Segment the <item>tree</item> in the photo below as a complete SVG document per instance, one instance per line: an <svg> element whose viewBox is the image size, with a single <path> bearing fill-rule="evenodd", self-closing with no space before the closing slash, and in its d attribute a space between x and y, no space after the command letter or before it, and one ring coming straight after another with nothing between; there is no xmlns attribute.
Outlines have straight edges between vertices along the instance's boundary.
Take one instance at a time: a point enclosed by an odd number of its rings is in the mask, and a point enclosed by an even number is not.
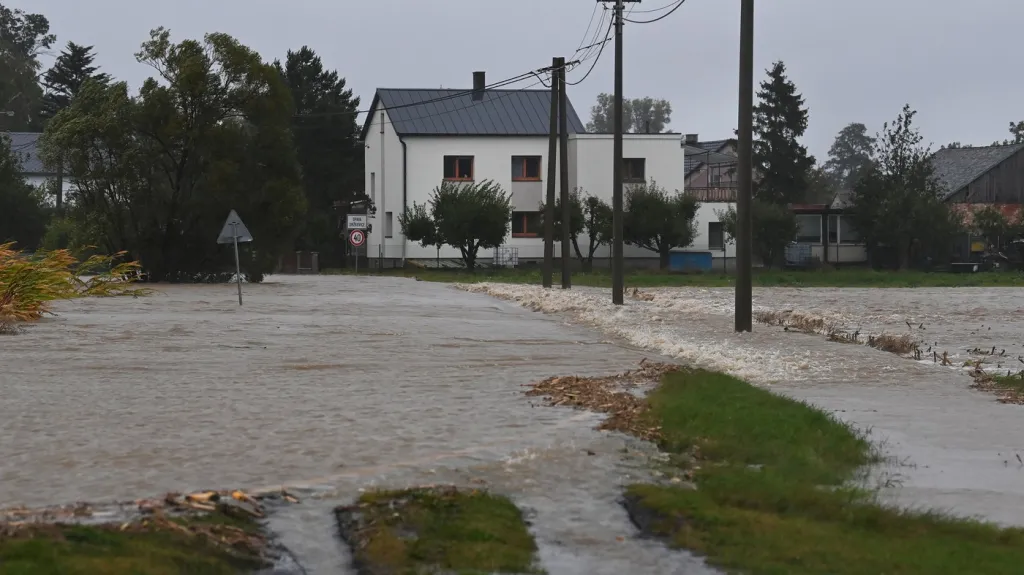
<svg viewBox="0 0 1024 575"><path fill-rule="evenodd" d="M794 214L786 207L756 199L751 203L752 235L752 244L754 252L762 261L763 265L769 269L781 259L786 246L794 240L798 230ZM732 205L726 210L717 212L729 243L734 243L737 232L737 212Z"/></svg>
<svg viewBox="0 0 1024 575"><path fill-rule="evenodd" d="M859 178L870 165L873 160L875 139L867 133L867 127L861 123L851 123L842 129L837 135L828 153L828 160L824 166L826 172L837 187L844 190L850 190Z"/></svg>
<svg viewBox="0 0 1024 575"><path fill-rule="evenodd" d="M593 269L593 261L595 253L600 246L611 242L612 228L612 209L606 202L577 188L570 192L570 234L573 248L577 258L581 263L584 271L588 272ZM554 226L557 238L562 225L562 210L560 198L556 198L554 209ZM587 248L585 254L579 244L579 236L585 233L587 237ZM545 207L542 202L540 209L544 214Z"/></svg>
<svg viewBox="0 0 1024 575"><path fill-rule="evenodd" d="M296 249L319 251L321 262L340 262L344 251L340 242L333 212L334 203L360 199L363 187L363 147L359 140L359 127L357 123L357 113L360 101L346 85L346 80L335 71L325 70L320 57L310 48L304 46L297 51L288 51L284 63L276 61L275 66L290 91L295 108L295 116L292 121L292 130L302 169L303 186L308 202L308 208L303 229L296 243Z"/></svg>
<svg viewBox="0 0 1024 575"><path fill-rule="evenodd" d="M290 132L292 108L288 91L274 67L261 61L258 54L224 33L207 34L203 41L187 40L172 44L168 31L158 27L135 57L153 68L159 78L147 78L137 96L130 96L125 82L108 85L88 79L71 104L51 120L43 137L43 153L48 162L63 156L75 191L69 199L74 217L101 240L101 247L108 253L126 250L140 262L149 281L191 280L234 270L231 251L213 243L229 210L236 209L256 239L241 250L249 280L258 281L275 266L280 255L290 249L306 206L300 182L300 170Z"/></svg>
<svg viewBox="0 0 1024 575"><path fill-rule="evenodd" d="M41 192L26 182L21 173L21 159L12 148L10 138L5 134L0 134L0 244L14 241L17 249L33 250L37 248L45 232L49 214Z"/></svg>
<svg viewBox="0 0 1024 575"><path fill-rule="evenodd" d="M849 213L854 225L860 232L872 254L882 245L894 249L899 269L907 269L915 255L920 259L948 256L951 241L961 226L959 219L942 200L942 188L934 176L930 149L921 145L923 140L913 122L916 112L906 105L893 124L886 122L875 146L875 163L856 184Z"/></svg>
<svg viewBox="0 0 1024 575"><path fill-rule="evenodd" d="M43 85L47 89L42 99L41 117L48 119L52 118L61 110L68 107L73 99L79 92L86 81L91 79L96 82L104 84L110 83L110 75L98 72L99 68L93 65L95 57L92 46L84 46L69 41L67 46L58 58L51 69L47 71L43 78Z"/></svg>
<svg viewBox="0 0 1024 575"><path fill-rule="evenodd" d="M38 56L42 50L49 48L56 39L49 31L49 21L41 14L30 14L18 9L11 9L0 5L0 110L13 113L13 116L0 116L6 131L27 131L37 129L40 124L38 116L42 90L37 80L40 67Z"/></svg>
<svg viewBox="0 0 1024 575"><path fill-rule="evenodd" d="M671 122L672 106L668 100L647 98L623 99L623 131L630 133L662 133ZM609 133L614 132L614 95L602 93L597 96L597 103L591 109L591 120L586 127L589 132Z"/></svg>
<svg viewBox="0 0 1024 575"><path fill-rule="evenodd" d="M626 193L624 230L623 237L625 243L658 252L661 269L667 269L669 264L669 256L672 248L690 246L697 234L695 219L699 204L694 197L678 191L672 194L660 187L653 180L648 183L631 185Z"/></svg>
<svg viewBox="0 0 1024 575"><path fill-rule="evenodd" d="M475 268L479 248L489 249L499 247L508 235L512 211L509 194L490 179L480 182L468 183L445 181L433 191L429 201L429 216L425 207L419 207L414 203L413 209L405 212L399 220L404 235L410 240L420 242L422 246L431 245L449 245L458 249L466 268L472 272Z"/></svg>
<svg viewBox="0 0 1024 575"><path fill-rule="evenodd" d="M756 196L767 201L782 204L797 202L806 195L808 171L814 166L815 161L798 141L805 133L808 123L808 113L802 96L796 90L796 86L786 77L786 68L783 62L777 61L768 72L768 79L762 82L758 94L759 102L754 110L754 129L755 137L753 155L755 171L760 177L755 190Z"/></svg>
<svg viewBox="0 0 1024 575"><path fill-rule="evenodd" d="M446 243L437 228L436 224L427 210L427 206L413 202L413 209L408 209L399 216L399 223L402 234L409 240L419 242L422 247L432 246L436 248L438 261L441 247Z"/></svg>
<svg viewBox="0 0 1024 575"><path fill-rule="evenodd" d="M1019 233L1019 226L1012 222L996 206L988 205L973 212L972 217L974 230L985 238L987 245L994 246L1000 248L1003 239L1007 239Z"/></svg>

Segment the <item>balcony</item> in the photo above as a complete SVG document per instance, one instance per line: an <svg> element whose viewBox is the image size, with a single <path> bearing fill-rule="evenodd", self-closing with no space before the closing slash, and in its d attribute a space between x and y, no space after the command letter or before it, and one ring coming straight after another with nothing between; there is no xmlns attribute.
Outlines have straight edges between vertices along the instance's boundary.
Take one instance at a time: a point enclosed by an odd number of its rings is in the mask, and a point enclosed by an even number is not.
<svg viewBox="0 0 1024 575"><path fill-rule="evenodd" d="M737 197L737 189L735 184L722 184L722 185L707 187L686 187L685 194L696 198L698 202L735 202Z"/></svg>

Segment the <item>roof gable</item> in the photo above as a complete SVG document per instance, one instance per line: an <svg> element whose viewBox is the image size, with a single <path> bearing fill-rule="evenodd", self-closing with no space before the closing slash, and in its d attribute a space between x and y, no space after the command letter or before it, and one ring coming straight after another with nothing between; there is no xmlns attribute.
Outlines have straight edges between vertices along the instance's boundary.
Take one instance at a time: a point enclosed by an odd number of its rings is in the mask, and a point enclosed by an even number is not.
<svg viewBox="0 0 1024 575"><path fill-rule="evenodd" d="M33 132L5 132L4 134L10 138L11 149L16 159L21 163L21 172L27 174L51 174L52 172L44 167L43 161L39 154L39 140L42 134Z"/></svg>
<svg viewBox="0 0 1024 575"><path fill-rule="evenodd" d="M948 198L970 184L1001 163L1024 149L1024 143L1014 145L940 149L932 155L931 160L935 176L944 190L944 197Z"/></svg>
<svg viewBox="0 0 1024 575"><path fill-rule="evenodd" d="M450 135L477 136L540 136L549 134L551 95L548 90L484 90L482 99L474 100L472 90L378 89L362 131L364 140L373 120L373 114L382 106L388 113L388 117L399 136L427 136ZM568 129L570 133L586 133L585 128L569 101L568 103Z"/></svg>

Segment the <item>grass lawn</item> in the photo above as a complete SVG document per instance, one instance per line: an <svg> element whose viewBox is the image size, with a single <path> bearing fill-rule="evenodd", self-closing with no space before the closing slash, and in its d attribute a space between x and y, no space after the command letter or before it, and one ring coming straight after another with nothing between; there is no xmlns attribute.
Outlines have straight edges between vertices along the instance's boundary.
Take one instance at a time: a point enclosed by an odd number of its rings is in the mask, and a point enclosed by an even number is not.
<svg viewBox="0 0 1024 575"><path fill-rule="evenodd" d="M267 566L256 550L247 548L241 543L230 546L209 544L206 537L237 537L240 532L252 535L258 533L258 526L254 523L223 517L211 517L191 519L173 519L174 525L134 525L122 531L118 526L91 527L67 525L45 525L15 529L0 526L0 575L220 575L253 573ZM186 529L197 525L204 534L187 534Z"/></svg>
<svg viewBox="0 0 1024 575"><path fill-rule="evenodd" d="M342 537L353 550L354 562L359 574L414 574L439 572L472 575L498 572L512 574L540 574L536 554L537 548L519 509L507 498L478 490L461 491L451 487L432 487L395 491L376 491L363 494L355 505L338 508L336 512Z"/></svg>
<svg viewBox="0 0 1024 575"><path fill-rule="evenodd" d="M1024 274L1016 272L989 272L969 274L911 271L878 271L867 269L846 268L839 270L826 269L812 271L754 270L753 284L762 287L866 287L889 288L928 287L1019 287L1024 286ZM541 284L541 273L539 269L496 270L480 270L474 273L457 270L430 270L410 267L406 269L384 270L381 275L416 278L424 281L445 282L493 282ZM698 273L688 274L664 272L653 270L628 271L624 281L627 287L675 287L686 286L709 287L729 287L735 284L734 276L722 273ZM572 281L575 286L611 287L611 272L601 270L590 273L575 272ZM556 270L553 283L560 285L560 273ZM325 270L325 273L348 273L338 270ZM371 270L370 275L379 273Z"/></svg>
<svg viewBox="0 0 1024 575"><path fill-rule="evenodd" d="M1007 529L939 514L905 512L877 505L872 491L850 486L849 482L861 468L880 459L870 442L843 423L814 408L755 387L727 375L703 371L686 371L667 374L658 390L649 397L650 415L662 428L662 447L677 461L692 461L676 473L692 477L696 489L673 485L632 485L625 494L632 516L648 523L646 531L705 556L711 564L742 573L792 575L860 575L868 573L932 575L972 573L1017 574L1024 564L1024 529Z"/></svg>

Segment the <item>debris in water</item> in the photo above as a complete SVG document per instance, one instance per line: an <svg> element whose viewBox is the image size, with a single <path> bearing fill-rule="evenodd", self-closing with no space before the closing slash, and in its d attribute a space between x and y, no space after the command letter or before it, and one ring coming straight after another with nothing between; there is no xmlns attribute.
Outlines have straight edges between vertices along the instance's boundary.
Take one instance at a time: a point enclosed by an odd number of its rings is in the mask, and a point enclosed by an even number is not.
<svg viewBox="0 0 1024 575"><path fill-rule="evenodd" d="M617 375L598 377L565 376L548 378L540 382L530 385L531 389L525 393L529 396L545 396L548 406L570 406L610 415L597 429L625 432L647 440L655 441L660 438L660 428L644 416L648 406L642 398L632 393L627 389L657 384L665 373L686 369L683 365L650 361L641 359L640 368Z"/></svg>

